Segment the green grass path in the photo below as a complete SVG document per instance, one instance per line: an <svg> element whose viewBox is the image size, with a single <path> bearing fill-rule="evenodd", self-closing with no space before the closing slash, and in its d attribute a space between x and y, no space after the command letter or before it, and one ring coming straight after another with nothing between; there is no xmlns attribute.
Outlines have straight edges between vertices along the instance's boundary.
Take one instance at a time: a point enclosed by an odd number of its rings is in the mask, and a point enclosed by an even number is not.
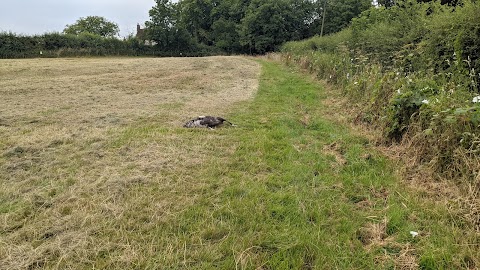
<svg viewBox="0 0 480 270"><path fill-rule="evenodd" d="M374 238L366 231L363 236L360 229L368 223L382 223L387 211L387 204L398 211L398 224L391 223L389 230L392 234L403 228L403 213L398 202L391 202L386 193L395 186L395 179L385 160L371 150L365 138L351 135L345 127L325 120L322 115L329 112L322 105L323 92L320 85L276 64L263 61L263 71L258 94L254 101L233 118L242 126L236 130L229 129L233 140L239 142L236 150L224 165L219 164L216 174L208 176L222 179L218 185L221 192L208 196L189 210L183 220L187 232L199 232L206 242L202 248L205 255L214 256L206 260L197 260L193 265L200 267L242 268L253 269L261 266L267 269L292 269L311 268L336 269L374 268L377 257L382 255L380 250L369 252L363 246ZM404 237L409 237L407 230Z"/></svg>
<svg viewBox="0 0 480 270"><path fill-rule="evenodd" d="M194 197L193 202L157 228L154 234L159 244L163 246L154 257L146 261L138 261L138 266L155 268L160 264L169 268L202 269L390 269L414 267L419 265L425 269L457 268L474 256L470 250L457 247L454 239L463 237L450 224L446 210L418 200L405 193L394 174L391 164L374 150L367 139L356 135L340 124L324 120L329 109L321 104L326 94L320 85L307 77L275 63L262 61L263 69L258 93L253 102L243 103L228 118L238 124L239 128L225 128L214 131L177 130L178 135L189 141L202 142L208 150L205 165L196 167L193 181L199 181L196 188L185 188L184 195ZM409 231L419 231L421 236L413 238Z"/></svg>
<svg viewBox="0 0 480 270"><path fill-rule="evenodd" d="M167 233L175 235L177 244L184 243L184 253L171 261L174 267L240 269L394 269L420 266L424 269L433 269L465 267L465 262L471 260L474 252L454 244L463 235L453 227L446 210L407 194L394 175L392 166L371 147L367 139L357 136L341 125L325 120L324 116L330 112L321 104L326 95L321 86L307 77L275 63L263 62L259 91L254 101L238 109L231 116L240 128L216 130L220 144L235 144L235 151L226 157L216 158L214 154L206 166L198 171L205 184L201 197L178 218ZM419 231L421 236L413 238L409 231Z"/></svg>

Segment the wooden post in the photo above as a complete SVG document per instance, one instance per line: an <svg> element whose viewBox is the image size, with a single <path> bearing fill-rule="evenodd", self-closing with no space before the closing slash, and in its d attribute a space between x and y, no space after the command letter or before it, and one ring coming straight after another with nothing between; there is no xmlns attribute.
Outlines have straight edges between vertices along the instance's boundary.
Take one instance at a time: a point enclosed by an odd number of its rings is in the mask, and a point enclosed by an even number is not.
<svg viewBox="0 0 480 270"><path fill-rule="evenodd" d="M324 26L325 19L326 15L326 8L327 0L324 0L324 4L322 12L323 13L322 20L321 31L320 35L321 37L323 36Z"/></svg>

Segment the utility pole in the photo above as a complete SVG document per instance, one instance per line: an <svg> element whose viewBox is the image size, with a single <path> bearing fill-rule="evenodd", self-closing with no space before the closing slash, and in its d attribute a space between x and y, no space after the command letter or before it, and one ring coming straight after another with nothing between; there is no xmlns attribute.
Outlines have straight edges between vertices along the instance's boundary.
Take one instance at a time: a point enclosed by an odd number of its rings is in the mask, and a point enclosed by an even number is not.
<svg viewBox="0 0 480 270"><path fill-rule="evenodd" d="M323 15L322 18L323 16L322 20L321 31L320 35L322 38L323 34L324 26L326 14L326 8L327 0L324 0L324 4L322 12Z"/></svg>

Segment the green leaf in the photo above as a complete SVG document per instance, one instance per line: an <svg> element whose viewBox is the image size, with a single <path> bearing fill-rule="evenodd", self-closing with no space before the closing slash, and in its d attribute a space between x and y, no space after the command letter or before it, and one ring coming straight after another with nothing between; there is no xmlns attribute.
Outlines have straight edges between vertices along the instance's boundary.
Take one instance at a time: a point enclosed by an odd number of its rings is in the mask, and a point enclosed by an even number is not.
<svg viewBox="0 0 480 270"><path fill-rule="evenodd" d="M454 111L454 115L464 115L468 113L469 112L469 108L458 108Z"/></svg>
<svg viewBox="0 0 480 270"><path fill-rule="evenodd" d="M424 134L428 136L430 136L434 134L433 130L431 129L426 129L425 131L424 129Z"/></svg>
<svg viewBox="0 0 480 270"><path fill-rule="evenodd" d="M448 116L445 118L445 122L450 124L454 124L458 121L457 120L454 116Z"/></svg>

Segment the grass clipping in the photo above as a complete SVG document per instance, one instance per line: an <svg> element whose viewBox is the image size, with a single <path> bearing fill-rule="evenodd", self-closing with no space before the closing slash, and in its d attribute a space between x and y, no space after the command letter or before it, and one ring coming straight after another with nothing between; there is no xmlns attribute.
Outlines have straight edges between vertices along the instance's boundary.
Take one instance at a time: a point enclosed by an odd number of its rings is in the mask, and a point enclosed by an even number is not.
<svg viewBox="0 0 480 270"><path fill-rule="evenodd" d="M144 232L155 231L155 226L174 216L176 212L193 203L197 189L203 187L200 181L189 183L194 177L188 169L201 163L206 157L207 142L195 142L188 133L184 137L175 135L186 131L180 126L192 117L205 114L226 115L234 105L252 98L258 87L259 63L240 57L211 57L207 58L110 58L62 59L0 60L0 162L0 269L15 269L91 267L91 262L108 253L121 263L132 263L132 258L143 261L142 255L134 252L139 248L125 240L123 233L136 222L142 224L139 237L153 237ZM162 194L163 198L150 205L153 194ZM195 183L190 192L180 192ZM147 245L149 241L137 239Z"/></svg>

